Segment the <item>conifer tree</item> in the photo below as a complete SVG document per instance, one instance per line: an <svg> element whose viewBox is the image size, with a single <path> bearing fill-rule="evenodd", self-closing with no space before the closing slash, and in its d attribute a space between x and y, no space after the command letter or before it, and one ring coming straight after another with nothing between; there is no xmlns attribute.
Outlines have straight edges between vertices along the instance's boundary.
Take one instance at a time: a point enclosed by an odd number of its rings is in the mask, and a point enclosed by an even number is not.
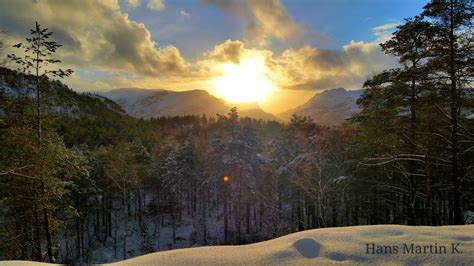
<svg viewBox="0 0 474 266"><path fill-rule="evenodd" d="M35 76L36 96L36 140L39 151L43 142L42 132L43 128L42 101L42 90L41 86L48 86L48 77L66 77L71 75L73 71L70 69L53 69L48 65L59 63L62 61L51 57L61 45L54 41L49 40L52 34L47 28L41 28L40 24L36 21L34 29L30 30L31 37L26 39L26 44L20 43L14 45L15 48L23 49L24 53L23 57L12 54L7 56L19 66L18 71L27 74L32 74ZM43 212L44 228L47 240L47 252L50 261L53 261L52 246L52 238L51 234L49 212L47 208L43 206ZM47 194L45 183L45 176L39 176L40 183L38 188L43 194ZM43 153L38 156L44 156Z"/></svg>
<svg viewBox="0 0 474 266"><path fill-rule="evenodd" d="M449 129L442 139L447 145L450 152L449 159L451 162L451 181L453 188L452 194L453 206L453 224L464 224L464 216L462 208L462 190L463 168L461 164L461 156L464 154L463 143L467 137L461 125L461 114L464 106L463 99L472 93L472 86L469 85L472 80L473 75L472 70L472 55L474 54L472 25L473 11L473 2L468 0L433 0L425 6L423 14L430 19L434 27L434 45L435 55L430 61L430 66L436 74L442 95L448 95L448 105L439 107L439 110L444 117L448 120L447 126Z"/></svg>
<svg viewBox="0 0 474 266"><path fill-rule="evenodd" d="M415 225L416 220L417 180L422 174L420 164L424 162L419 158L425 154L417 137L421 134L420 121L420 112L427 110L422 110L423 98L427 90L427 61L433 53L431 43L433 36L430 23L423 21L421 16L417 16L413 19L409 19L394 32L391 39L380 45L385 53L397 56L402 67L384 71L365 82L364 86L369 90L383 90L391 105L385 107L393 109L393 115L388 121L393 121L392 127L397 129L399 138L401 142L394 154L385 154L385 158L379 158L379 163L394 162L400 168L400 172L407 180L407 197L405 201L409 225ZM371 114L377 116L377 112ZM371 101L377 99L372 97Z"/></svg>

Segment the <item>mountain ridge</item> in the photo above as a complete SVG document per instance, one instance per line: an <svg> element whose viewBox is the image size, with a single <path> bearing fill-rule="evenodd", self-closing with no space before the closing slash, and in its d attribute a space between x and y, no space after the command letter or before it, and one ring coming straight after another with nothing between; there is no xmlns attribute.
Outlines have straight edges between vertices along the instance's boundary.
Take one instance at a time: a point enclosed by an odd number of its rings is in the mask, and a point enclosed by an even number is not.
<svg viewBox="0 0 474 266"><path fill-rule="evenodd" d="M120 104L127 113L132 116L142 118L183 115L203 115L214 116L217 114L225 114L229 112L230 108L236 106L241 117L248 117L257 119L281 121L278 117L272 114L264 112L256 103L236 104L235 103L227 104L224 100L211 95L208 91L197 89L185 91L175 91L156 89L130 88L120 88L103 93L104 96Z"/></svg>
<svg viewBox="0 0 474 266"><path fill-rule="evenodd" d="M110 116L126 116L125 111L115 102L99 94L90 92L76 92L60 81L56 80L48 79L46 84L42 84L42 99L44 104L48 107L50 112L56 114L61 114L73 119L86 116L99 116L103 115ZM36 99L35 76L25 74L6 68L0 67L0 115L16 110L15 104L20 98L24 96L31 101Z"/></svg>
<svg viewBox="0 0 474 266"><path fill-rule="evenodd" d="M357 100L363 93L364 89L352 90L348 90L344 88L335 88L331 89L325 90L315 95L301 105L276 115L287 122L294 113L301 116L309 116L317 123L328 126L334 126L342 123L353 114L359 111L359 108L357 104Z"/></svg>
<svg viewBox="0 0 474 266"><path fill-rule="evenodd" d="M217 114L227 114L232 107L237 107L240 116L266 120L273 120L281 122L289 121L292 115L309 116L318 124L329 126L334 126L342 123L353 114L359 111L356 101L363 93L364 89L352 90L348 90L344 88L336 88L325 90L316 94L304 103L286 111L275 114L264 112L256 102L246 103L228 103L223 100L212 95L208 91L198 89L183 91L173 91L161 89L129 88L120 88L105 92L100 94L118 103L129 115L139 118L147 118L168 116L187 115L201 115L214 116Z"/></svg>

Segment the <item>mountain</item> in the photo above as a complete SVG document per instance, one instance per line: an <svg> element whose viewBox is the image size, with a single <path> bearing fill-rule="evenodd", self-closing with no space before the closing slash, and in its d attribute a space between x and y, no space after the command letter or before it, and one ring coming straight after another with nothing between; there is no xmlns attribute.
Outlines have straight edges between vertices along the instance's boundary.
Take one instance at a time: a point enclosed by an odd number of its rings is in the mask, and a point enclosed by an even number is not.
<svg viewBox="0 0 474 266"><path fill-rule="evenodd" d="M79 93L72 90L60 81L47 79L46 84L42 84L42 96L43 102L47 102L50 113L64 115L70 118L106 116L109 117L115 117L124 116L125 112L118 104L103 96L91 93ZM17 104L23 95L32 102L36 97L35 76L22 74L7 68L0 67L0 114L16 113Z"/></svg>
<svg viewBox="0 0 474 266"><path fill-rule="evenodd" d="M199 114L214 115L217 113L227 113L228 109L224 101L211 96L210 94L202 90L194 90L181 92L177 92L164 90L155 90L128 88L122 88L104 93L105 96L118 103L132 116L137 117L147 118L163 116L188 115Z"/></svg>
<svg viewBox="0 0 474 266"><path fill-rule="evenodd" d="M240 116L243 117L249 117L258 119L269 120L281 121L282 120L272 114L264 112L255 101L251 103L237 103L229 104L230 107L237 107Z"/></svg>
<svg viewBox="0 0 474 266"><path fill-rule="evenodd" d="M322 125L330 126L340 124L354 113L360 111L356 103L357 99L361 96L364 90L363 89L357 90L347 90L343 88L332 89L326 90L312 97L305 103L301 105L282 113L278 114L279 117L286 121L290 118L293 113L302 116L310 116L316 122Z"/></svg>
<svg viewBox="0 0 474 266"><path fill-rule="evenodd" d="M275 116L261 110L259 106L255 103L241 104L228 104L223 100L215 97L204 90L175 91L132 88L122 88L103 93L104 96L120 104L131 116L138 117L147 118L165 116L190 115L201 115L214 116L217 114L227 114L232 106L237 106L239 113L241 117L248 117L267 120L280 120Z"/></svg>

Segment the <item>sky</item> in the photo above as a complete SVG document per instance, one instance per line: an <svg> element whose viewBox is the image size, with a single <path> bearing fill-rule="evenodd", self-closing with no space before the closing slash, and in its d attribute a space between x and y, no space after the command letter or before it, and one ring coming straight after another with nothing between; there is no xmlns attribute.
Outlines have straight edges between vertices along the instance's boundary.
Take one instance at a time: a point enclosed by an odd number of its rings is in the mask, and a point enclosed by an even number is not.
<svg viewBox="0 0 474 266"><path fill-rule="evenodd" d="M79 91L105 91L118 88L129 87L176 90L204 89L228 101L244 99L257 101L263 109L275 113L302 103L314 94L326 89L341 87L357 90L367 78L377 72L396 66L396 59L381 52L379 44L389 38L391 34L404 19L420 13L427 1L409 0L66 0L0 0L0 27L8 31L9 43L23 42L36 21L54 32L52 38L63 45L57 55L62 61L62 67L70 67L75 71L73 76L64 80L72 89ZM251 94L257 87L269 89L265 94ZM258 79L259 83L253 82L248 79Z"/></svg>

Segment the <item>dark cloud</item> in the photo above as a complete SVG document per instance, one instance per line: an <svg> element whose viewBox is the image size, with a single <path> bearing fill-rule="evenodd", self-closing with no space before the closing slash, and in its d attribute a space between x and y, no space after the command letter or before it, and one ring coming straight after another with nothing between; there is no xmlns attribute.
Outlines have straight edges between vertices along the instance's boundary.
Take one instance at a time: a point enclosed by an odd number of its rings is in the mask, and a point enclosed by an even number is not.
<svg viewBox="0 0 474 266"><path fill-rule="evenodd" d="M245 38L248 43L262 47L270 45L271 38L275 38L281 41L292 43L302 42L302 27L293 20L279 0L202 0L203 3L215 6L228 14L241 18L245 25Z"/></svg>
<svg viewBox="0 0 474 266"><path fill-rule="evenodd" d="M384 54L377 43L355 42L351 42L343 47L341 50L330 50L315 48L308 46L298 49L289 49L285 51L279 56L270 61L270 68L281 76L280 87L288 89L299 90L318 90L338 87L355 88L360 87L366 78L375 72L392 67L396 65L396 60L392 57Z"/></svg>

